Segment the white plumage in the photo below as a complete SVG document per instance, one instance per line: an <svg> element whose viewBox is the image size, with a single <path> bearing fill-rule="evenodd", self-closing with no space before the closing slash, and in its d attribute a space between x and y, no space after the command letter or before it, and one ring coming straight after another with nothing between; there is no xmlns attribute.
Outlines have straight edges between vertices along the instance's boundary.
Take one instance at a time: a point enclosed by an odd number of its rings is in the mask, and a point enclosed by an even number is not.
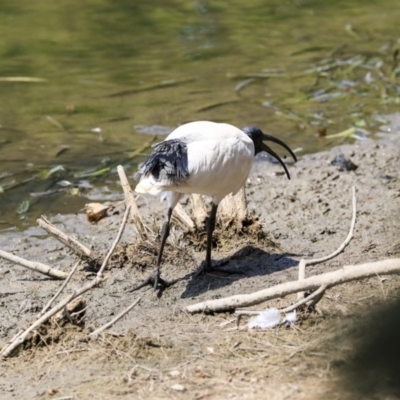
<svg viewBox="0 0 400 400"><path fill-rule="evenodd" d="M169 207L174 207L183 193L190 194L195 193L210 196L217 205L228 193L236 194L244 184L250 172L254 157L254 143L243 131L231 125L206 121L199 121L182 125L168 135L164 142L175 139L185 142L187 147L188 175L187 180L177 183L164 178L158 180L151 174L142 177L135 189L137 193L149 193L154 195L164 191L168 192Z"/></svg>
<svg viewBox="0 0 400 400"><path fill-rule="evenodd" d="M148 283L152 283L156 289L159 283L167 287L169 285L159 277L159 272L164 245L169 233L169 225L172 212L182 195L194 193L210 196L213 203L207 226L207 235L206 270L211 269L211 244L218 204L228 194L236 194L245 183L251 170L255 155L262 151L266 151L277 159L284 168L289 179L289 174L285 165L282 161L263 141L268 140L279 144L287 149L296 161L295 156L288 146L278 139L264 133L258 128L251 126L240 129L228 124L205 121L198 121L185 124L177 128L162 142L154 146L155 150L145 162L140 170L141 178L135 189L139 193L148 193L154 195L167 191L168 207L167 221L163 225L161 244L156 268L153 274L141 285L137 289Z"/></svg>

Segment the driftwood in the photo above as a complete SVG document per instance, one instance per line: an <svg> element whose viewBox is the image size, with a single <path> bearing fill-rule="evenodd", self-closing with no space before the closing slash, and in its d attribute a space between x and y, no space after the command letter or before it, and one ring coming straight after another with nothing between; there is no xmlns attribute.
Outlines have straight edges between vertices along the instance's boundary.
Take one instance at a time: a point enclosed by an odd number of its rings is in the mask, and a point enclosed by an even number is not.
<svg viewBox="0 0 400 400"><path fill-rule="evenodd" d="M37 221L38 225L52 235L58 240L65 245L75 252L79 256L85 258L93 259L92 251L77 240L67 235L61 231L55 226L48 221L43 214Z"/></svg>
<svg viewBox="0 0 400 400"><path fill-rule="evenodd" d="M138 236L142 240L148 239L148 234L145 226L141 217L140 213L133 195L133 193L123 167L120 164L117 168L117 170L121 183L122 188L124 193L127 207L129 206L131 211L131 217L134 224L134 227Z"/></svg>
<svg viewBox="0 0 400 400"><path fill-rule="evenodd" d="M53 268L45 264L38 262L32 262L2 250L0 250L0 257L16 264L32 270L50 277L54 279L63 279L67 278L68 274L62 271Z"/></svg>
<svg viewBox="0 0 400 400"><path fill-rule="evenodd" d="M233 310L239 307L245 307L255 305L273 299L302 291L316 290L322 286L329 288L351 281L376 276L396 274L400 274L400 259L390 259L381 261L357 265L353 265L345 266L339 270L296 281L280 284L270 288L261 290L252 294L237 295L215 300L210 300L191 305L184 309L190 313L207 312L215 312Z"/></svg>

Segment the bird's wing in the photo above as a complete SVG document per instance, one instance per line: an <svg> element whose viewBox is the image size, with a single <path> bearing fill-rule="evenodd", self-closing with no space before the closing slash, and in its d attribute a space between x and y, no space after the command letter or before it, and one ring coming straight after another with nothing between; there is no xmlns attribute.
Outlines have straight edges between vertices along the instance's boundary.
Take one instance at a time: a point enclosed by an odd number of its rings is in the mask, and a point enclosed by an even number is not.
<svg viewBox="0 0 400 400"><path fill-rule="evenodd" d="M187 144L175 138L174 140L167 140L158 144L155 148L153 152L141 167L140 172L143 178L152 177L157 182L161 184L178 184L186 179L189 175L188 168L188 159Z"/></svg>

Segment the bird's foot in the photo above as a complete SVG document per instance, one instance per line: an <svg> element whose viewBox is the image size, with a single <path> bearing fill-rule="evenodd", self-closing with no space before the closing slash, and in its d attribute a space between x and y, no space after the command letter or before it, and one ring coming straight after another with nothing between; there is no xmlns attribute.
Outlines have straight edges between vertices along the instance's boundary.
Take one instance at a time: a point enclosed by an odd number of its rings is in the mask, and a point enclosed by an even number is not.
<svg viewBox="0 0 400 400"><path fill-rule="evenodd" d="M152 286L155 290L158 290L162 292L162 291L176 283L182 279L180 278L170 281L166 281L160 277L158 271L156 270L151 273L143 282L129 290L126 292L133 292L139 290L144 287L148 285Z"/></svg>

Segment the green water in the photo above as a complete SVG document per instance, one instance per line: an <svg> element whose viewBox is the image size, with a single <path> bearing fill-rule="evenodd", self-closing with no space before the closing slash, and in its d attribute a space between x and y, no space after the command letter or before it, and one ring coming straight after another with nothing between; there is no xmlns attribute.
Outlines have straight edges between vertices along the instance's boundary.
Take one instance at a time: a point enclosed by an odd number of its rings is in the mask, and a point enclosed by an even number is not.
<svg viewBox="0 0 400 400"><path fill-rule="evenodd" d="M165 132L187 121L206 119L228 122L238 126L253 124L283 139L293 148L302 148L300 154L317 151L341 143L342 139L319 138L315 133L319 130L332 134L357 126L373 134L381 123L372 116L393 112L399 108L400 84L398 61L400 8L399 0L318 1L314 0L176 1L89 0L82 2L60 0L56 2L1 0L0 5L0 230L29 225L42 213L77 212L94 190L81 188L78 194L56 183L64 180L75 185L87 180L95 188L118 188L114 166L123 162L131 175L143 157L143 144L161 138L139 132L158 132L153 126L161 126ZM111 171L95 177L79 177L84 171L107 167ZM63 166L57 172L45 174L54 166ZM51 195L41 196L46 191L58 191Z"/></svg>

